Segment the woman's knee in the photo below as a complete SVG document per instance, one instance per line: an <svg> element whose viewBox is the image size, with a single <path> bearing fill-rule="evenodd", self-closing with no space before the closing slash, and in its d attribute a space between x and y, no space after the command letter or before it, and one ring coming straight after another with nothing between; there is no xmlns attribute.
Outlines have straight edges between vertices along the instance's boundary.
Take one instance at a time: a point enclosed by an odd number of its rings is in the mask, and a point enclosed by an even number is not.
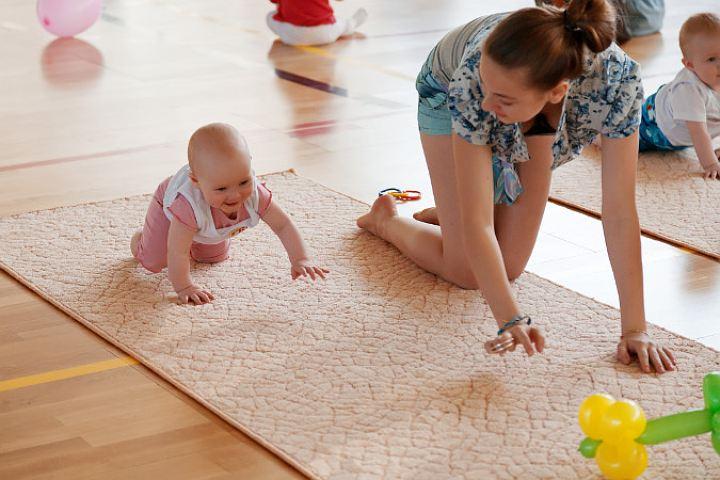
<svg viewBox="0 0 720 480"><path fill-rule="evenodd" d="M526 264L519 262L506 262L506 270L507 276L509 281L515 281L524 271Z"/></svg>
<svg viewBox="0 0 720 480"><path fill-rule="evenodd" d="M447 269L442 276L444 279L463 289L472 290L478 290L478 284L472 271L468 268L453 268L451 269Z"/></svg>

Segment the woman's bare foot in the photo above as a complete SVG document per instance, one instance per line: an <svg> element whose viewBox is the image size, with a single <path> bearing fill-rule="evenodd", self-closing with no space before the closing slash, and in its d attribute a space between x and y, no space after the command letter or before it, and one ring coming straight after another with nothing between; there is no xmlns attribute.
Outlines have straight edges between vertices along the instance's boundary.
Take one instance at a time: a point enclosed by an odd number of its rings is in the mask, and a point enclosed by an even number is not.
<svg viewBox="0 0 720 480"><path fill-rule="evenodd" d="M142 235L142 230L138 229L133 235L131 239L130 248L133 257L137 258L138 246L140 239Z"/></svg>
<svg viewBox="0 0 720 480"><path fill-rule="evenodd" d="M384 225L387 220L398 215L394 198L390 195L383 195L378 198L372 206L370 211L357 219L357 226L368 231L381 238L384 238Z"/></svg>
<svg viewBox="0 0 720 480"><path fill-rule="evenodd" d="M439 221L436 207L431 207L422 210L413 214L414 219L424 223L435 225L439 225Z"/></svg>

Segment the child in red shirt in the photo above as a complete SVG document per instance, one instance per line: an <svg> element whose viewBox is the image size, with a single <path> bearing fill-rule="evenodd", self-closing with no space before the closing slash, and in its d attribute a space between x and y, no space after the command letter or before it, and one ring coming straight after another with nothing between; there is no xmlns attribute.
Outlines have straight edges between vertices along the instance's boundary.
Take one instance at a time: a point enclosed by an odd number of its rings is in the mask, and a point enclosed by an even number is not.
<svg viewBox="0 0 720 480"><path fill-rule="evenodd" d="M270 12L267 17L267 23L270 29L285 43L291 45L316 45L332 43L342 36L350 35L367 19L367 11L363 8L358 9L350 19L336 21L333 10L328 0L269 0L277 5L277 9Z"/></svg>

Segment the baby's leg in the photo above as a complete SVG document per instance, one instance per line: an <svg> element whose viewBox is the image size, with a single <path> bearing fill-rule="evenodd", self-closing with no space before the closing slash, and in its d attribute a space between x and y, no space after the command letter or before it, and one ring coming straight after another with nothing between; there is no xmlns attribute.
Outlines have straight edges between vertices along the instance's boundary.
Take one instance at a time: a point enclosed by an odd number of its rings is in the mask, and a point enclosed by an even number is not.
<svg viewBox="0 0 720 480"><path fill-rule="evenodd" d="M335 41L340 37L346 35L350 35L364 22L367 17L367 12L363 9L359 9L350 19L337 21L333 24L321 25L309 27L292 25L286 22L278 22L273 18L274 12L270 12L266 18L268 26L274 33L278 35L283 42L290 45L319 45L331 43Z"/></svg>
<svg viewBox="0 0 720 480"><path fill-rule="evenodd" d="M131 239L131 243L130 246L131 252L134 258L138 257L139 248L139 244L140 240L142 237L142 229L138 229L133 235Z"/></svg>
<svg viewBox="0 0 720 480"><path fill-rule="evenodd" d="M203 263L218 263L223 261L228 258L229 247L230 245L230 240L226 240L217 244L205 244L194 242L191 247L191 256L195 261Z"/></svg>
<svg viewBox="0 0 720 480"><path fill-rule="evenodd" d="M160 272L167 264L167 241L170 223L165 214L162 207L164 194L168 181L166 180L159 186L154 195L147 212L144 225L142 230L134 233L131 242L131 250L135 258L148 270L154 273Z"/></svg>

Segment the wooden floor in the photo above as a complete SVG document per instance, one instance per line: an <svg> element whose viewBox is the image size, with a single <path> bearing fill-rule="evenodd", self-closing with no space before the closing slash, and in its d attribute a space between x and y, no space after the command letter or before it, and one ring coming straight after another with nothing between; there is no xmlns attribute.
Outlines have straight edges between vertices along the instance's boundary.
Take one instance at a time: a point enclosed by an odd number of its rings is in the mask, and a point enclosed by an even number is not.
<svg viewBox="0 0 720 480"><path fill-rule="evenodd" d="M102 20L76 40L55 40L38 26L32 1L1 0L0 15L0 215L151 192L160 180L183 164L186 141L194 128L211 121L233 122L248 138L259 173L295 168L302 175L368 202L380 188L396 185L431 192L416 130L414 77L430 48L448 29L482 14L530 5L532 0L405 0L401 2L348 0L335 5L341 14L363 5L371 15L361 35L321 48L293 48L275 42L263 23L271 4L252 0L106 0ZM0 389L0 478L152 478L273 479L302 478L300 474L143 367L134 364L90 374L84 366L125 356L2 273L0 277L0 382L32 376L25 387L17 382ZM648 320L720 349L720 263L649 239L643 240ZM599 220L550 204L529 270L605 303L618 305ZM670 0L663 34L633 40L625 48L643 64L647 91L670 79L680 67L677 34L681 22L692 12L717 9L717 0ZM419 206L403 206L403 215Z"/></svg>

